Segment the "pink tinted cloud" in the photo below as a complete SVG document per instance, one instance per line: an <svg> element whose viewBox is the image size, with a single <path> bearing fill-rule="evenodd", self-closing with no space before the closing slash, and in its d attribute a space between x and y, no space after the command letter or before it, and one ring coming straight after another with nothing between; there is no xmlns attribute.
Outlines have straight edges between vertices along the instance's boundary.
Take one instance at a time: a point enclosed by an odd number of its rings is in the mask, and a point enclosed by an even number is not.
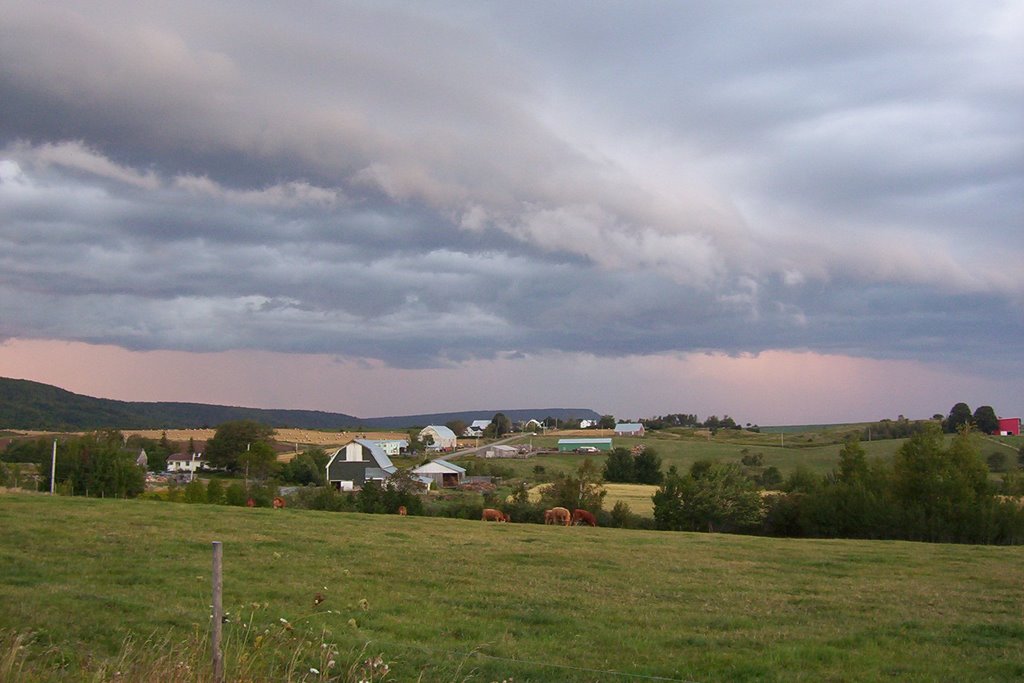
<svg viewBox="0 0 1024 683"><path fill-rule="evenodd" d="M885 361L807 352L775 351L736 357L719 354L689 354L603 358L587 354L555 354L467 362L453 367L429 369L398 369L373 361L343 360L323 354L300 355L252 351L193 353L170 351L135 352L112 346L48 340L11 339L0 346L0 375L52 384L77 393L121 400L195 402L269 408L315 409L366 417L465 410L562 407L590 408L622 418L636 418L676 412L733 416L737 421L763 424L823 423L894 418L901 413L916 419L947 412L956 401L993 405L1001 415L1017 415L1021 407L1014 388L997 380L912 361Z"/></svg>

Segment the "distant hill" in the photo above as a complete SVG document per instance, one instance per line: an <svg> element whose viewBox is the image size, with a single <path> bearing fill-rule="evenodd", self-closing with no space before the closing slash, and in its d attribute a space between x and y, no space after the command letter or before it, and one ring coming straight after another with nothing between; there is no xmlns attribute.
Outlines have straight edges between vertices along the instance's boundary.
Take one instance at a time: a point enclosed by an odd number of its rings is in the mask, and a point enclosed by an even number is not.
<svg viewBox="0 0 1024 683"><path fill-rule="evenodd" d="M369 418L361 418L345 414L305 410L265 409L178 402L129 402L97 398L76 394L54 386L27 380L0 378L0 428L36 430L73 431L110 428L127 429L160 429L202 427L213 427L226 421L247 419L282 428L289 427L312 429L365 429L396 428L440 424L457 419L469 422L476 419L488 419L498 412L503 412L513 421L550 416L559 419L596 419L600 417L594 410L556 408L531 410L475 411Z"/></svg>

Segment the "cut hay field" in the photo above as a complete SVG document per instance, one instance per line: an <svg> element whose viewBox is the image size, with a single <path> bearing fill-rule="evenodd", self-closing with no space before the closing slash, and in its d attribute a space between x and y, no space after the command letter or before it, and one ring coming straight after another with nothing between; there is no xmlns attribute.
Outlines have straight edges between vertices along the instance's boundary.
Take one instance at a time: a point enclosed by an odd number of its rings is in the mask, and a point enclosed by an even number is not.
<svg viewBox="0 0 1024 683"><path fill-rule="evenodd" d="M653 518L653 503L652 496L658 490L658 486L639 484L606 483L602 485L606 492L606 496L603 503L603 509L610 510L619 501L628 504L632 513L649 518ZM541 484L529 489L529 501L535 503L541 501L541 490L547 484Z"/></svg>
<svg viewBox="0 0 1024 683"><path fill-rule="evenodd" d="M181 644L203 638L209 622L210 541L223 541L225 606L232 614L224 635L230 644L227 680L327 680L326 662L316 654L337 647L339 661L329 672L347 670L351 661L379 655L390 665L392 681L622 681L647 679L690 681L1014 680L1024 677L1024 548L931 545L899 542L784 540L719 535L485 523L476 521L86 499L0 494L0 645L27 657L12 680L115 680L114 671L169 651L172 665ZM201 655L175 665L194 667L178 680L204 680ZM35 634L25 652L12 646L12 634ZM122 656L129 633L135 636L131 657ZM332 680L358 680L357 670ZM142 680L128 672L116 680Z"/></svg>

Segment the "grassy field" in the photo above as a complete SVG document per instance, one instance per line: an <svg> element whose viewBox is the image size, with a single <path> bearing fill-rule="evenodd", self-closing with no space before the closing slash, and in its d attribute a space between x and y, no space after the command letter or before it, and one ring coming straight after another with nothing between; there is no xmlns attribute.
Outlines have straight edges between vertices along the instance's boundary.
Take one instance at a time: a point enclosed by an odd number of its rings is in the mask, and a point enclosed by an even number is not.
<svg viewBox="0 0 1024 683"><path fill-rule="evenodd" d="M688 681L1017 680L1024 676L1024 548L931 545L897 542L782 540L734 536L482 523L476 521L86 499L0 494L0 643L12 643L12 634L35 634L18 680L114 680L113 669L126 665L124 638L134 633L137 654L149 641L164 649L204 637L209 618L210 541L224 542L226 607L232 614L224 638L239 645L229 659L228 679L283 680L326 680L321 649L355 659L382 654L394 681L610 681L651 679ZM279 657L291 674L262 677L245 658ZM80 674L80 668L109 671L108 677ZM203 680L196 671L180 680Z"/></svg>
<svg viewBox="0 0 1024 683"><path fill-rule="evenodd" d="M663 460L663 471L674 465L683 473L695 462L704 459L722 462L739 462L744 454L762 454L764 467L776 466L785 477L800 465L822 475L835 468L842 445L819 433L801 435L803 440L797 441L791 436L786 436L786 446L782 445L779 433L769 435L744 432L735 435L722 432L710 439L700 437L660 432L652 432L644 437L614 437L613 446L630 448L639 443L655 449ZM542 465L548 474L574 471L585 457L572 453L540 455L524 460L500 460L501 464L512 469L516 476L531 477L535 466ZM904 438L861 443L869 457L890 458L904 442ZM539 447L556 448L556 437L525 437L520 441ZM599 465L603 467L604 455L591 455Z"/></svg>

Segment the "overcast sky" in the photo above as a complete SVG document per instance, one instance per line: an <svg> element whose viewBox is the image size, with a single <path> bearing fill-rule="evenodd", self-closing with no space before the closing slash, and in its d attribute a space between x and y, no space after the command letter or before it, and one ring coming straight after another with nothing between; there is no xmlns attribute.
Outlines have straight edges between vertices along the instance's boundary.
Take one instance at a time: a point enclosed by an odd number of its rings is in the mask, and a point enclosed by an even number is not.
<svg viewBox="0 0 1024 683"><path fill-rule="evenodd" d="M962 400L1014 417L1024 413L1024 2L334 2L25 3L0 0L0 375L50 382L81 393L131 400L175 400L331 410L366 416L465 409L575 406L632 418L670 412L723 413L760 424L931 416Z"/></svg>

